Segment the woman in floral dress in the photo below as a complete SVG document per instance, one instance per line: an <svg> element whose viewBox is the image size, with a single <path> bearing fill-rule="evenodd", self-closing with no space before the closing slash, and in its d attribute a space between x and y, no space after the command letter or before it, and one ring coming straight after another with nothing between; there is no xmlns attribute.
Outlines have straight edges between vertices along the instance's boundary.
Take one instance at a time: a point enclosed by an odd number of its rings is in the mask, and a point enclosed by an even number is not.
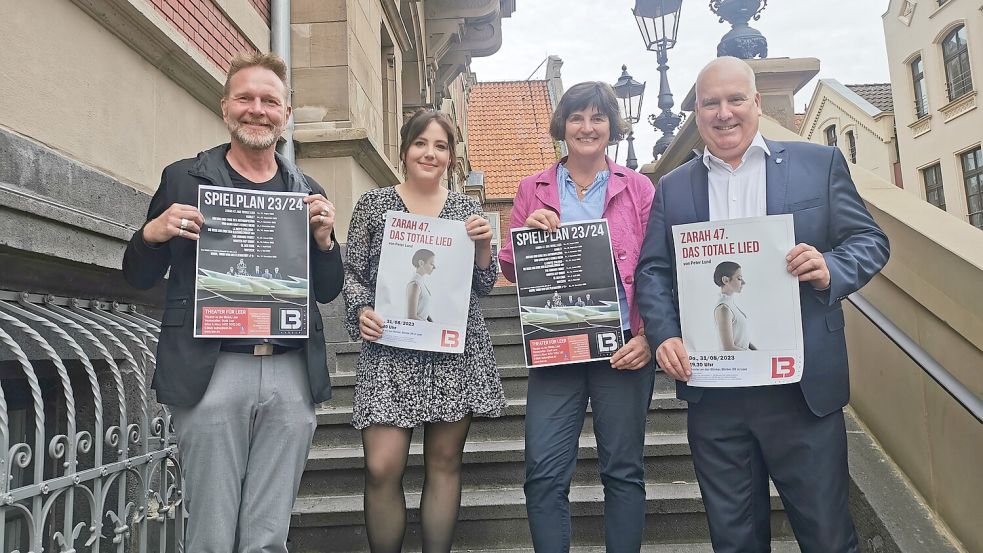
<svg viewBox="0 0 983 553"><path fill-rule="evenodd" d="M421 505L423 551L450 551L461 498L461 471L463 448L473 416L498 417L506 404L490 338L481 314L478 298L490 292L497 278L497 266L491 255L492 230L477 201L440 185L455 152L454 129L446 117L438 111L426 110L417 113L402 126L400 156L407 174L404 183L364 193L355 206L348 235L344 296L347 310L346 326L352 337L364 340L358 361L352 425L361 430L366 467L364 505L368 542L373 553L400 552L406 525L405 501L402 484L413 428L423 426L425 477ZM391 210L464 221L469 236L476 244L465 347L463 354L409 350L374 343L382 335L383 321L373 308L385 213Z"/></svg>

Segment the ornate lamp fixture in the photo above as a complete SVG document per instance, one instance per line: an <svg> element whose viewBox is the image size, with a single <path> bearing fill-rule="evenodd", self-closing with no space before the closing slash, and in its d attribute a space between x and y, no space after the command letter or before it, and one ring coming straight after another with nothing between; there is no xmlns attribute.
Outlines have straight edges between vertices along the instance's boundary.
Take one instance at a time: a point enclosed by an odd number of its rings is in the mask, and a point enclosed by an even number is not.
<svg viewBox="0 0 983 553"><path fill-rule="evenodd" d="M723 36L717 48L717 56L732 56L744 59L751 59L756 57L765 58L768 54L767 40L758 30L749 26L749 20L759 21L762 12L767 6L769 0L710 0L709 5L710 9L718 16L721 23L726 21L732 25L731 30Z"/></svg>
<svg viewBox="0 0 983 553"><path fill-rule="evenodd" d="M674 137L674 131L682 122L685 115L671 112L674 102L667 78L667 51L676 45L682 0L636 0L635 7L632 12L635 17L647 49L657 51L660 76L660 88L658 106L661 110L659 115L650 115L648 121L657 129L662 131L663 135L657 142L653 150L653 156L657 159L665 152Z"/></svg>
<svg viewBox="0 0 983 553"><path fill-rule="evenodd" d="M678 31L679 17L682 0L637 0L632 11L634 15L647 50L654 51L661 49L672 49L675 45Z"/></svg>
<svg viewBox="0 0 983 553"><path fill-rule="evenodd" d="M626 65L622 65L622 75L612 87L616 95L619 99L621 115L629 124L629 131L626 139L628 143L626 166L633 170L637 169L638 165L633 146L633 125L639 121L641 107L646 83L640 83L636 81L628 74Z"/></svg>

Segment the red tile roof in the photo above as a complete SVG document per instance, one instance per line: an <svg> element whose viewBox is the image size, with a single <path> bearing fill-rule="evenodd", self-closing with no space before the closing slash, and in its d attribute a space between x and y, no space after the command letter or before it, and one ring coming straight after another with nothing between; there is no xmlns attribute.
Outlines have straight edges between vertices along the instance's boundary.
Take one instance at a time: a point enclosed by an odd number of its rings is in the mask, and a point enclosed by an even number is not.
<svg viewBox="0 0 983 553"><path fill-rule="evenodd" d="M514 197L521 178L539 171L556 162L558 149L549 134L549 123L553 112L546 81L479 82L471 89L468 100L468 152L471 169L485 172L484 181L486 199L508 199Z"/></svg>
<svg viewBox="0 0 983 553"><path fill-rule="evenodd" d="M894 110L891 83L875 83L871 84L866 84L844 85L848 88L872 104L878 109L884 112L893 113Z"/></svg>

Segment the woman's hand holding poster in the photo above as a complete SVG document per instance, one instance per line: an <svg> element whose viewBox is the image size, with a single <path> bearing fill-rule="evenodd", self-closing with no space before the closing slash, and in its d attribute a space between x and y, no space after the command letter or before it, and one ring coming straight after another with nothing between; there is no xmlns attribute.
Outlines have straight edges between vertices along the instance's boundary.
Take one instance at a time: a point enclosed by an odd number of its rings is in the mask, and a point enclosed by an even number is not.
<svg viewBox="0 0 983 553"><path fill-rule="evenodd" d="M376 343L409 349L454 353L463 353L470 302L475 250L473 241L469 238L463 222L390 211L386 215L382 249L377 278L374 310L385 320L382 336Z"/></svg>
<svg viewBox="0 0 983 553"><path fill-rule="evenodd" d="M680 319L683 342L689 354L692 376L688 385L704 387L742 387L793 383L801 380L803 368L803 343L798 279L786 271L786 255L794 247L794 228L792 215L777 215L673 226Z"/></svg>

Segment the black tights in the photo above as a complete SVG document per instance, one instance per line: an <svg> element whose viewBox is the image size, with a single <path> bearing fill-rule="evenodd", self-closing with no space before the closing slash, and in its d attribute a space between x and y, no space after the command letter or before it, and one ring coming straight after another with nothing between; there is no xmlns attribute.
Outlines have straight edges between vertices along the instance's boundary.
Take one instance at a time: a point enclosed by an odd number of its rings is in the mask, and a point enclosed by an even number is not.
<svg viewBox="0 0 983 553"><path fill-rule="evenodd" d="M384 426L371 426L361 431L366 468L364 500L365 521L370 549L373 553L397 553L401 551L406 524L405 498L402 483L413 429ZM450 551L461 500L461 470L463 450L471 420L470 414L460 421L449 423L429 423L424 426L424 454L425 476L421 501L421 516L423 553L444 553Z"/></svg>

